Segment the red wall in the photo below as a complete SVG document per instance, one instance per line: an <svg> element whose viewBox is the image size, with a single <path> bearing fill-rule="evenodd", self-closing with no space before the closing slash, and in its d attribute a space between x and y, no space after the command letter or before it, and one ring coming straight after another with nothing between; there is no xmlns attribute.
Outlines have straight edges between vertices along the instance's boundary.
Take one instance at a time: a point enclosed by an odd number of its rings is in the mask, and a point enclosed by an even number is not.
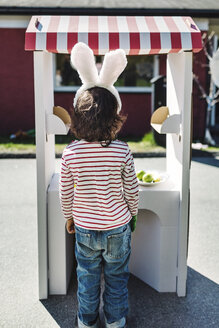
<svg viewBox="0 0 219 328"><path fill-rule="evenodd" d="M123 104L122 110L126 114L128 114L128 117L123 129L121 132L121 135L134 136L142 136L151 130L150 122L151 114L151 94L121 94L122 105Z"/></svg>
<svg viewBox="0 0 219 328"><path fill-rule="evenodd" d="M34 128L35 123L34 106L34 93L33 70L33 52L24 51L24 47L25 29L0 29L0 38L2 46L0 53L1 72L0 77L0 88L1 92L0 103L1 112L0 131L0 136L9 135L16 132L20 129L24 131ZM128 114L127 120L120 134L127 135L142 136L150 129L149 120L151 109L151 94L122 94L121 97L123 104L123 108L122 112ZM69 93L55 93L55 105L60 105L67 109L72 106L73 94Z"/></svg>
<svg viewBox="0 0 219 328"><path fill-rule="evenodd" d="M127 119L120 132L120 136L143 136L146 132L150 131L150 123L149 125L151 114L151 94L129 94L125 93L120 95L122 102L122 109L121 113L128 115ZM69 93L55 93L55 97L54 102L56 106L61 106L68 110L72 107L73 98L73 94Z"/></svg>
<svg viewBox="0 0 219 328"><path fill-rule="evenodd" d="M1 92L0 103L1 116L0 123L0 135L7 135L15 132L19 129L27 130L34 127L34 99L33 76L33 53L24 51L24 39L25 29L0 29L0 38L1 42L0 61L1 68L0 75L0 94Z"/></svg>

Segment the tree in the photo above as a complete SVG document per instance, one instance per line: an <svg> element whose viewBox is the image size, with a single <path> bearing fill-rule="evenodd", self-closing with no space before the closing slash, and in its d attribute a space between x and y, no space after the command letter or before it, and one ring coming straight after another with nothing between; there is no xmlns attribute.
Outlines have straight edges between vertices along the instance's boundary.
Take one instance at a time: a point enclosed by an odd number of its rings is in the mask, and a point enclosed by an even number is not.
<svg viewBox="0 0 219 328"><path fill-rule="evenodd" d="M210 129L210 122L211 112L217 102L219 102L219 89L217 92L216 90L219 86L219 48L215 50L214 42L216 37L217 42L217 36L215 36L215 32L212 32L208 37L205 33L203 36L203 47L205 54L209 61L209 64L207 65L209 68L210 79L209 90L205 91L199 80L197 75L193 74L193 79L197 84L202 94L202 97L206 100L207 106L206 120L205 133L204 142L211 146L215 146L216 144L211 134Z"/></svg>

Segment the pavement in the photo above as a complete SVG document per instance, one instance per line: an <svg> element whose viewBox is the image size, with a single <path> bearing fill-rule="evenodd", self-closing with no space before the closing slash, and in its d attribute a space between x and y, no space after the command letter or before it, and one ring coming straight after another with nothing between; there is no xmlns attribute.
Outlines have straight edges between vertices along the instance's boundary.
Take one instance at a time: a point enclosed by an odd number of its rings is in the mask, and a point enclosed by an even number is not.
<svg viewBox="0 0 219 328"><path fill-rule="evenodd" d="M67 295L59 296L51 296L45 300L38 301L37 235L36 180L36 159L0 159L0 166L0 273L0 328L51 328L56 327L67 328L74 327L74 317L77 309L76 290L76 280L73 276ZM219 233L219 204L218 200L219 190L219 158L195 157L192 162L191 171L191 199L188 262L187 295L179 298L175 293L159 293L135 277L131 275L129 282L129 292L130 312L128 318L128 328L196 328L219 327L219 243L218 239ZM137 170L143 167L148 167L165 171L165 158L135 158L135 165ZM56 164L58 169L61 160L57 159Z"/></svg>

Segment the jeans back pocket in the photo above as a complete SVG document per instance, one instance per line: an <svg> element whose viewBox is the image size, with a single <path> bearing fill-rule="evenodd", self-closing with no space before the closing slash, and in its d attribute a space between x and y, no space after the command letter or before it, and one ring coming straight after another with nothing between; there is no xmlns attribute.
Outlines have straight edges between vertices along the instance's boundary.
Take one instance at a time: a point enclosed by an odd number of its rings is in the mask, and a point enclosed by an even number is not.
<svg viewBox="0 0 219 328"><path fill-rule="evenodd" d="M128 224L123 232L121 232L109 235L107 238L107 255L112 258L116 259L121 258L130 252L131 246L131 230L129 224Z"/></svg>
<svg viewBox="0 0 219 328"><path fill-rule="evenodd" d="M76 243L77 253L84 255L86 257L91 257L94 253L95 252L93 248L92 236L90 233L86 233L79 231L76 228Z"/></svg>

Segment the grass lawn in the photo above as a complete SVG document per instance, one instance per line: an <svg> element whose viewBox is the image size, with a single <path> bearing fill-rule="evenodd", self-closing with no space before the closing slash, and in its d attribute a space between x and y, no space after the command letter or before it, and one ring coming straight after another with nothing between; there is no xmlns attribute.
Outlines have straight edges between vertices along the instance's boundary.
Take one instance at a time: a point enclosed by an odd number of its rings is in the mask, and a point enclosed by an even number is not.
<svg viewBox="0 0 219 328"><path fill-rule="evenodd" d="M33 137L29 137L21 139L15 139L11 140L6 137L0 137L0 153L29 153L34 154L36 151L35 140ZM165 148L158 146L155 141L152 132L147 134L142 138L133 138L135 137L119 138L128 143L130 148L133 153L148 152L165 152ZM72 135L68 135L66 136L55 136L56 143L55 150L57 154L61 154L66 145L72 141ZM219 152L219 147L210 147L201 150L208 152Z"/></svg>
<svg viewBox="0 0 219 328"><path fill-rule="evenodd" d="M0 137L0 153L36 153L35 138L28 137L25 139L15 139L11 140L6 137ZM120 139L128 143L130 148L132 152L151 152L158 151L162 152L166 149L155 144L152 131L151 132L147 134L142 138L132 138L134 137L120 138ZM57 154L61 154L66 145L72 141L72 137L69 135L65 136L55 136L56 143L55 148Z"/></svg>
<svg viewBox="0 0 219 328"><path fill-rule="evenodd" d="M0 153L35 153L36 149L36 147L34 143L34 141L30 140L22 140L13 142L6 138L0 137Z"/></svg>

